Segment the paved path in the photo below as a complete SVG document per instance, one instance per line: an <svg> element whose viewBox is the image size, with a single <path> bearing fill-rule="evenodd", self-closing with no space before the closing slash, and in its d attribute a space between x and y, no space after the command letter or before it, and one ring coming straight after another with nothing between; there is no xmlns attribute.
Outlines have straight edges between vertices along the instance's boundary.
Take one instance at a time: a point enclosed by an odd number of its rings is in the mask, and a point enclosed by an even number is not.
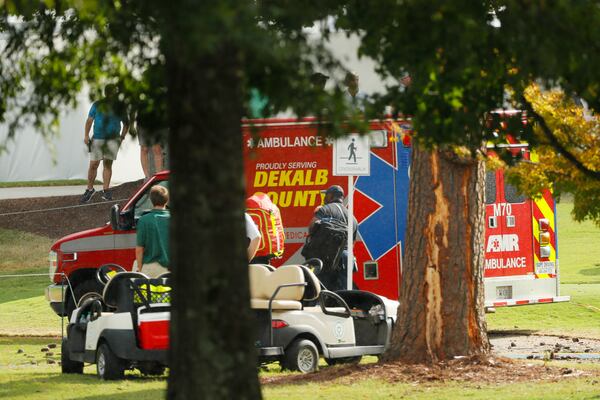
<svg viewBox="0 0 600 400"><path fill-rule="evenodd" d="M83 185L79 186L57 186L35 187L24 187L0 188L0 200L11 199L60 196L79 195L83 194L86 188L86 186ZM102 190L102 185L96 185L95 190Z"/></svg>

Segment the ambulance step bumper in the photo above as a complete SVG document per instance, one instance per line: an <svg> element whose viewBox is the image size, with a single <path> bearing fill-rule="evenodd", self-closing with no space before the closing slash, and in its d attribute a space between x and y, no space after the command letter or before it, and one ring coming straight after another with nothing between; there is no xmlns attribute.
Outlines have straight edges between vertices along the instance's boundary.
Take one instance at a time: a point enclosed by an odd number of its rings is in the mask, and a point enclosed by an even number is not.
<svg viewBox="0 0 600 400"><path fill-rule="evenodd" d="M527 299L509 299L488 303L486 301L485 307L494 307L517 306L522 305L541 304L545 304L570 301L570 296L558 296L554 297L531 298Z"/></svg>

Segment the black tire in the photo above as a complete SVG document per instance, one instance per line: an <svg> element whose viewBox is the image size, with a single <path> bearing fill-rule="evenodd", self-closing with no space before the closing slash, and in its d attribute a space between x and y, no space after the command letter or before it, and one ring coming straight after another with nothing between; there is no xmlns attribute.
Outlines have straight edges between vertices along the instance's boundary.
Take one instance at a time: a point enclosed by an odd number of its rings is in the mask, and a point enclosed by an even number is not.
<svg viewBox="0 0 600 400"><path fill-rule="evenodd" d="M84 362L74 361L70 359L70 351L69 353L67 338L63 338L61 346L61 369L62 373L67 374L83 374Z"/></svg>
<svg viewBox="0 0 600 400"><path fill-rule="evenodd" d="M359 364L362 359L362 356L353 356L353 357L331 358L327 358L325 359L326 363L330 366L344 364Z"/></svg>
<svg viewBox="0 0 600 400"><path fill-rule="evenodd" d="M74 287L73 292L76 302L73 301L73 297L69 294L65 301L66 309L67 313L65 314L70 318L72 313L79 303L81 297L89 293L94 293L98 294L99 298L102 298L102 293L103 289L101 285L94 279L89 279L82 282Z"/></svg>
<svg viewBox="0 0 600 400"><path fill-rule="evenodd" d="M106 343L102 343L97 351L96 365L99 378L106 380L116 380L123 379L124 375L124 362L115 355Z"/></svg>
<svg viewBox="0 0 600 400"><path fill-rule="evenodd" d="M282 362L282 368L294 371L299 371L303 373L308 373L318 371L319 353L317 347L311 340L305 339L296 339L286 350Z"/></svg>
<svg viewBox="0 0 600 400"><path fill-rule="evenodd" d="M152 363L154 364L144 365L140 365L138 369L139 369L141 374L143 375L152 376L161 376L164 374L165 370L165 366L161 365L162 364Z"/></svg>

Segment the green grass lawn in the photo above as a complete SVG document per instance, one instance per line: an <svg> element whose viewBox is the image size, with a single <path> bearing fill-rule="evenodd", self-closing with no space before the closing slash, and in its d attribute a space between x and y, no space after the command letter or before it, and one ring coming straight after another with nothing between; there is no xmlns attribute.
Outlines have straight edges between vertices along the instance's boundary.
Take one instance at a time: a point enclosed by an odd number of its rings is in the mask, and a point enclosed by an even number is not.
<svg viewBox="0 0 600 400"><path fill-rule="evenodd" d="M0 335L29 335L33 336L46 335L61 335L61 318L52 312L43 294L44 288L50 284L47 268L38 268L18 271L0 272ZM27 276L15 277L16 272L23 275L32 274Z"/></svg>
<svg viewBox="0 0 600 400"><path fill-rule="evenodd" d="M26 335L30 336L61 335L61 319L50 308L44 296L44 288L50 284L50 280L47 274L47 269L27 270L21 272L43 274L43 276L9 277L0 273L0 336L13 335Z"/></svg>
<svg viewBox="0 0 600 400"><path fill-rule="evenodd" d="M47 273L49 267L48 254L54 240L38 235L12 230L0 229L0 274L14 273L15 271L19 271L45 268Z"/></svg>
<svg viewBox="0 0 600 400"><path fill-rule="evenodd" d="M61 319L51 311L43 295L45 287L51 283L48 274L48 252L53 240L37 235L9 230L0 229L0 335L59 335L61 331ZM32 275L21 277L13 276L21 274Z"/></svg>
<svg viewBox="0 0 600 400"><path fill-rule="evenodd" d="M52 356L46 357L40 349L50 343L58 343L62 322L50 309L43 296L43 290L49 284L47 255L51 240L39 236L12 231L0 230L0 398L29 400L48 399L161 399L165 397L166 378L146 378L131 372L126 380L119 382L100 382L96 376L94 366L85 367L84 375L62 375L58 364L48 364L48 359L57 361L60 350L54 348ZM571 204L563 203L558 206L559 224L559 252L561 272L561 294L571 295L572 300L567 303L517 307L499 308L495 314L487 314L488 328L494 330L528 330L544 333L600 338L600 230L590 223L579 224L572 221L569 215ZM424 399L468 398L473 399L600 399L600 378L561 378L553 382L490 384L443 382L423 384L405 383L393 383L370 379L352 382L342 381L312 383L301 385L264 385L263 392L265 399L329 399L334 398L357 399L391 398ZM278 367L272 367L261 375L281 374ZM41 276L5 277L17 273L43 274ZM55 335L53 339L16 336ZM584 368L579 364L567 364L570 368ZM554 360L551 365L562 365Z"/></svg>
<svg viewBox="0 0 600 400"><path fill-rule="evenodd" d="M600 229L596 225L589 221L579 223L572 220L570 213L572 207L572 203L561 203L557 205L558 227L558 253L560 265L560 275L561 283L566 284L577 284L581 283L588 284L600 284Z"/></svg>
<svg viewBox="0 0 600 400"><path fill-rule="evenodd" d="M600 338L600 228L588 221L581 223L573 221L570 215L573 203L559 203L557 207L561 295L571 295L571 302L542 305L498 308L496 314L487 314L488 328L494 330L531 330L540 333L578 335L583 337Z"/></svg>
<svg viewBox="0 0 600 400"><path fill-rule="evenodd" d="M131 374L128 379L116 382L102 382L96 377L95 366L86 367L83 375L63 375L57 362L60 358L60 339L54 338L12 338L0 337L0 398L15 400L39 400L72 399L84 400L101 399L121 400L130 399L143 400L165 399L166 378L150 378L142 377L138 374ZM47 352L40 351L49 344L57 344L56 348L50 350L51 356L46 356ZM49 365L48 360L55 363Z"/></svg>
<svg viewBox="0 0 600 400"><path fill-rule="evenodd" d="M597 380L588 378L566 379L560 382L526 383L509 383L498 385L450 382L431 384L393 383L372 379L356 382L305 384L307 385L262 387L265 399L282 399L293 400L322 399L326 400L337 399L351 400L384 399L416 399L429 400L452 399L470 399L501 400L526 399L530 400L545 399L599 399L600 385Z"/></svg>
<svg viewBox="0 0 600 400"><path fill-rule="evenodd" d="M542 334L569 335L592 338L600 338L600 284L565 284L561 286L562 294L571 296L570 302L518 307L506 307L498 308L494 314L486 314L489 330L527 330Z"/></svg>
<svg viewBox="0 0 600 400"><path fill-rule="evenodd" d="M164 399L166 392L166 378L147 378L135 373L127 372L125 381L105 382L98 379L95 372L95 366L86 366L83 375L62 375L58 363L60 351L58 338L12 338L0 337L0 398L14 400L45 400L64 399L83 400L110 399L123 400L127 399L144 400ZM448 399L459 398L500 400L523 399L592 399L600 392L600 382L597 377L563 378L554 382L487 384L448 382L433 382L428 384L404 382L392 383L374 379L352 381L344 380L294 385L263 385L264 398L268 400L281 399L343 399L347 400L370 399ZM589 367L562 362L556 365L582 370ZM50 354L40 351L50 344L54 344L57 348L49 349Z"/></svg>
<svg viewBox="0 0 600 400"><path fill-rule="evenodd" d="M562 334L574 334L589 337L600 338L600 276L595 273L600 270L600 229L590 222L576 223L570 217L571 203L562 203L557 206L559 222L559 253L561 272L561 293L572 297L571 302L566 303L530 306L502 308L497 309L497 313L487 315L488 328L494 330L532 330L539 333ZM52 313L43 296L43 290L50 282L48 276L20 278L0 278L0 335L15 334L39 335L60 334L60 319ZM0 230L0 275L13 274L17 271L43 274L47 273L47 254L52 241L40 236L14 231Z"/></svg>

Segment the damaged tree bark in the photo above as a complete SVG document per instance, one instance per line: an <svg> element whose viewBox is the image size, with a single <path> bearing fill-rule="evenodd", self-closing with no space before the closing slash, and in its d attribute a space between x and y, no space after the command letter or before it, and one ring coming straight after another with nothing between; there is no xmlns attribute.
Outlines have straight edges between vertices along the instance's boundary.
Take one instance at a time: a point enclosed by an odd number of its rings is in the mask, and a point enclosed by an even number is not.
<svg viewBox="0 0 600 400"><path fill-rule="evenodd" d="M411 363L434 363L458 356L486 355L490 349L484 316L483 267L484 256L483 245L485 221L484 214L484 163L480 160L460 158L450 151L420 149L415 145L411 169L408 224L403 262L400 305L390 350L386 354L386 360L399 360Z"/></svg>

